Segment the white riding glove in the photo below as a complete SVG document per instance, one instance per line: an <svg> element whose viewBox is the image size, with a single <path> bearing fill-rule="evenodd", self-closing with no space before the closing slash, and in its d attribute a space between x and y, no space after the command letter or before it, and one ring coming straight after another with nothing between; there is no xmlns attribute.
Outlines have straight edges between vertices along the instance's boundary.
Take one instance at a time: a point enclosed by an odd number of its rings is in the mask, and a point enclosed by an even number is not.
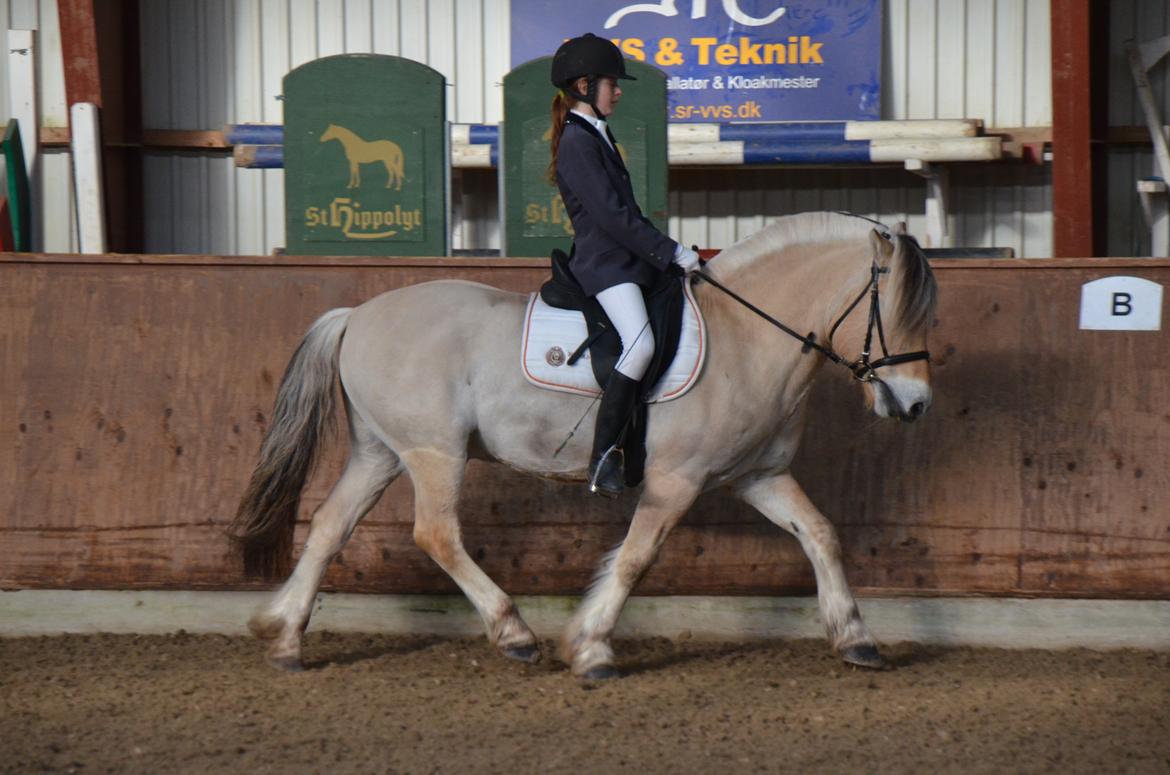
<svg viewBox="0 0 1170 775"><path fill-rule="evenodd" d="M700 268L700 256L696 251L679 244L676 251L673 263L681 267L686 274L690 274Z"/></svg>

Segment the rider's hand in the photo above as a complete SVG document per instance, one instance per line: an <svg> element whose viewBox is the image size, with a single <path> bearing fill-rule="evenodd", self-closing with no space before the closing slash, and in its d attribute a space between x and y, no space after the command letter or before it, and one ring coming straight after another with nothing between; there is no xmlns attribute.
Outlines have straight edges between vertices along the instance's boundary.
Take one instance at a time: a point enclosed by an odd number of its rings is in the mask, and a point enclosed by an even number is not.
<svg viewBox="0 0 1170 775"><path fill-rule="evenodd" d="M700 257L697 252L680 244L677 248L673 263L679 266L688 275L700 268Z"/></svg>

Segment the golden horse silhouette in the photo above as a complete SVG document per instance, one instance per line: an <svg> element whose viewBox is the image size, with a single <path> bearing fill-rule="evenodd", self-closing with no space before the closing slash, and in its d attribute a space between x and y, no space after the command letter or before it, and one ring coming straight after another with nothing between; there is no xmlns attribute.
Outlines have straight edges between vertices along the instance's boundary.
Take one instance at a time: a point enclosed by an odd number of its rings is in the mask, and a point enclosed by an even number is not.
<svg viewBox="0 0 1170 775"><path fill-rule="evenodd" d="M322 143L332 140L338 140L342 145L349 164L350 177L346 188L355 188L361 185L360 164L381 162L386 168L388 175L386 187L401 190L403 178L403 156L401 148L395 143L389 140L366 141L351 130L331 123L319 139Z"/></svg>

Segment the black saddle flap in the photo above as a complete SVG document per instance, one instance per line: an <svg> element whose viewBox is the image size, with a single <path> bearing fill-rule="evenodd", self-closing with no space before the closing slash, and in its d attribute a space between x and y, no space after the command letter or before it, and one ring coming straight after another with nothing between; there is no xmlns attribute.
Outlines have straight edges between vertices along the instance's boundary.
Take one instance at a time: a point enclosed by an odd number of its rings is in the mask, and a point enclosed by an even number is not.
<svg viewBox="0 0 1170 775"><path fill-rule="evenodd" d="M559 249L553 249L551 257L552 278L544 283L541 288L540 293L542 300L551 307L574 310L584 310L590 299L582 290L569 269L569 256Z"/></svg>
<svg viewBox="0 0 1170 775"><path fill-rule="evenodd" d="M647 412L645 402L657 382L670 366L676 354L681 334L684 303L683 282L679 273L668 271L661 275L654 287L642 289L655 342L655 352L641 387L638 405L625 435L625 474L627 485L635 486L643 479ZM551 307L581 311L585 318L588 334L587 340L592 368L598 384L605 385L622 352L621 340L599 303L583 292L569 268L569 256L555 248L551 255L552 278L545 282L540 289L541 299Z"/></svg>

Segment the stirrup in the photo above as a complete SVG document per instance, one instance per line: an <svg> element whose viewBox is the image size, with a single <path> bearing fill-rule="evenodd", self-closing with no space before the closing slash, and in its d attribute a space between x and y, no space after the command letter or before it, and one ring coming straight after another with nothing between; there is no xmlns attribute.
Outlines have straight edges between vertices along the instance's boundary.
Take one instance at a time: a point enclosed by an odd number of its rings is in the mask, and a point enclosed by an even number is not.
<svg viewBox="0 0 1170 775"><path fill-rule="evenodd" d="M624 453L616 444L609 447L600 458L593 470L589 483L589 492L611 498L619 496L624 490ZM616 454L617 460L613 459Z"/></svg>

